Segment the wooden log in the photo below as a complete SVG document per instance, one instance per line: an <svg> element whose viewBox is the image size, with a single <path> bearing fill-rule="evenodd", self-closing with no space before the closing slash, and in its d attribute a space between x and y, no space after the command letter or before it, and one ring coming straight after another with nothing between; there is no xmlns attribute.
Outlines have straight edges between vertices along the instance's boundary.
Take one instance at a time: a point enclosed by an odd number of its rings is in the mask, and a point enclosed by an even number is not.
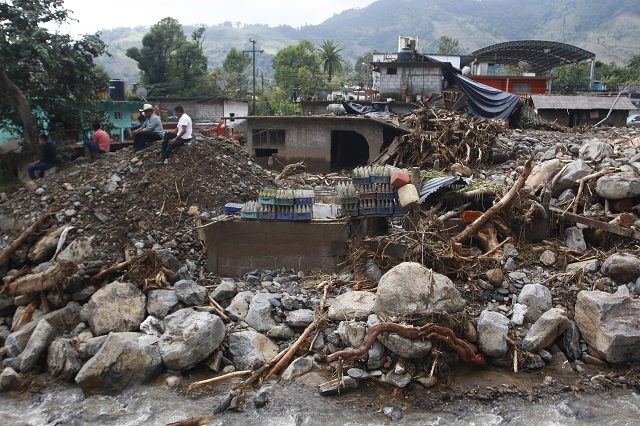
<svg viewBox="0 0 640 426"><path fill-rule="evenodd" d="M464 362L470 365L480 366L485 365L486 361L483 355L475 353L469 344L456 337L452 330L446 327L434 325L430 323L418 328L389 322L384 322L369 328L367 336L360 347L353 349L345 349L324 357L327 362L332 362L340 358L347 360L357 361L363 358L371 347L379 334L384 332L395 333L403 337L411 339L415 339L423 337L429 340L437 340L444 343L458 354Z"/></svg>
<svg viewBox="0 0 640 426"><path fill-rule="evenodd" d="M532 169L533 155L525 162L524 170L522 174L510 190L497 202L480 217L472 223L463 231L454 237L452 239L452 249L459 252L461 243L475 235L479 228L484 224L489 221L509 204L521 188L522 188Z"/></svg>
<svg viewBox="0 0 640 426"><path fill-rule="evenodd" d="M564 212L560 209L550 206L549 211L557 215L562 219L576 223L580 223L585 225L611 233L640 240L640 232L605 222L603 222L572 213Z"/></svg>
<svg viewBox="0 0 640 426"><path fill-rule="evenodd" d="M210 418L204 417L200 417L202 418L192 418L176 422L169 423L165 426L198 426L205 425L210 423L212 419Z"/></svg>
<svg viewBox="0 0 640 426"><path fill-rule="evenodd" d="M237 371L220 376L200 381L192 383L188 388L188 392L196 388L210 384L216 383L231 378L249 374L253 372L252 370L243 370L241 371Z"/></svg>
<svg viewBox="0 0 640 426"><path fill-rule="evenodd" d="M16 331L25 324L31 321L34 312L37 306L37 301L32 301L23 311L18 319L13 323L10 331Z"/></svg>
<svg viewBox="0 0 640 426"><path fill-rule="evenodd" d="M113 273L121 270L128 266L134 258L130 259L112 266L106 269L102 270L95 275L89 279L89 284L94 284L98 282L107 277Z"/></svg>
<svg viewBox="0 0 640 426"><path fill-rule="evenodd" d="M77 271L77 267L74 263L67 261L63 261L50 268L38 273L25 276L18 279L10 283L7 289L7 293L14 296L43 291L50 290L54 288L63 288L69 278Z"/></svg>
<svg viewBox="0 0 640 426"><path fill-rule="evenodd" d="M39 218L28 228L24 231L6 247L4 251L0 255L0 266L4 265L9 259L12 253L22 244L27 240L29 236L33 234L41 226L45 219L49 217L49 213L45 213Z"/></svg>
<svg viewBox="0 0 640 426"><path fill-rule="evenodd" d="M486 252L494 252L499 244L496 228L490 223L487 223L480 227L475 235L474 240L478 240L480 247Z"/></svg>

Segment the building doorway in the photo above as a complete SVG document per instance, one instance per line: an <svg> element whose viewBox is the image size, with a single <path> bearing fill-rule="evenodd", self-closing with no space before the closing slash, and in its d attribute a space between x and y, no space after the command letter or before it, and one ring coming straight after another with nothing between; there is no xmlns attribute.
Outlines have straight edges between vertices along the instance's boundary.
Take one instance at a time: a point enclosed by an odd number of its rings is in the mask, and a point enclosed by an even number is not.
<svg viewBox="0 0 640 426"><path fill-rule="evenodd" d="M365 137L359 133L354 131L335 130L331 132L331 171L337 171L344 169L349 170L359 166L367 164L369 157L369 146Z"/></svg>

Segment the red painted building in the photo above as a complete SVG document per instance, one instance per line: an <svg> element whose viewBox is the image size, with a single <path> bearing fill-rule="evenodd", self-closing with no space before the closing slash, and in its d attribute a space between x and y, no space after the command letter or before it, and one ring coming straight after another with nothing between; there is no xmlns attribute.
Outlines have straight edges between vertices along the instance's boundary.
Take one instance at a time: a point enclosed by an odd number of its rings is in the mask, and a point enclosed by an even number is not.
<svg viewBox="0 0 640 426"><path fill-rule="evenodd" d="M551 76L500 76L478 75L468 75L467 77L473 80L486 85L506 92L524 96L532 94L545 94L550 92L552 81L557 77Z"/></svg>

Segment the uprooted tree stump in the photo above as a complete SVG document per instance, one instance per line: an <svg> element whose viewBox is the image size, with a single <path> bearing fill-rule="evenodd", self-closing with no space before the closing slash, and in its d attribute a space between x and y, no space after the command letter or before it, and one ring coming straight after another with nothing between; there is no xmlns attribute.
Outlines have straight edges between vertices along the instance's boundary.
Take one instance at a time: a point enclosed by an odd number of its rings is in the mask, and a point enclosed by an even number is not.
<svg viewBox="0 0 640 426"><path fill-rule="evenodd" d="M362 359L367 353L380 333L394 333L406 338L414 340L420 338L439 341L445 344L459 355L466 364L477 366L482 366L486 364L486 360L482 354L476 354L471 346L464 341L458 338L450 328L436 325L431 323L420 327L405 326L400 324L387 322L381 323L369 328L367 336L361 346L355 349L345 349L324 357L327 362L332 362L340 358L346 360L356 361Z"/></svg>

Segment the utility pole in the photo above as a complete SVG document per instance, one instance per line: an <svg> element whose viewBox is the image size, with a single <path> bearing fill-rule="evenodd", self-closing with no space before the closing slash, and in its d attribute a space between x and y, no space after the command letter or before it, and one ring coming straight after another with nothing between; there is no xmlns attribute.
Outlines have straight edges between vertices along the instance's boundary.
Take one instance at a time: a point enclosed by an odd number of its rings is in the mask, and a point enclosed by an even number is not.
<svg viewBox="0 0 640 426"><path fill-rule="evenodd" d="M256 53L263 53L263 50L256 50L256 45L257 39L250 38L249 40L252 44L252 50L246 50L242 53L253 53L253 58L252 62L253 66L253 80L252 101L252 114L250 115L255 115L256 109Z"/></svg>

